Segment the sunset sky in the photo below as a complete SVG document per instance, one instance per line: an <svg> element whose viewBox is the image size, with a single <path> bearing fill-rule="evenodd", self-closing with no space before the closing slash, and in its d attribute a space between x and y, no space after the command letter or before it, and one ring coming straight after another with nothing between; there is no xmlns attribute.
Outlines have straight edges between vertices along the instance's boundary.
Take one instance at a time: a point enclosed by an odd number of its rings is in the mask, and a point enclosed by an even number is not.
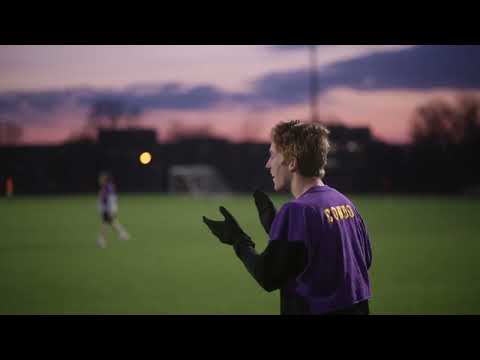
<svg viewBox="0 0 480 360"><path fill-rule="evenodd" d="M309 46L174 45L89 46L69 45L23 46L0 46L0 121L14 122L24 128L23 143L60 143L84 126L92 103L101 98L121 99L139 108L138 125L157 128L159 141L168 140L175 126L194 129L208 127L211 133L237 141L245 140L268 141L269 129L278 121L309 118ZM410 120L416 107L438 98L453 101L461 92L480 93L480 45L430 45L426 46L364 45L319 45L317 50L319 91L318 98L318 110L321 117L334 118L349 126L369 126L374 136L387 142L404 143L409 141Z"/></svg>

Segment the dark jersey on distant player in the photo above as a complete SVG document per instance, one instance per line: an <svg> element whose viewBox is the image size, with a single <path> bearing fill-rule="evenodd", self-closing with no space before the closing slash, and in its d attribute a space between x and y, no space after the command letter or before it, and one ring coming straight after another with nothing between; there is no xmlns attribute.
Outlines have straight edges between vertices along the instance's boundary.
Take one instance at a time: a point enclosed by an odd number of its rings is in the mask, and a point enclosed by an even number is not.
<svg viewBox="0 0 480 360"><path fill-rule="evenodd" d="M98 208L102 216L103 220L107 222L111 222L113 217L115 217L118 210L117 197L115 191L115 187L112 182L108 182L106 185L101 188L99 193L98 200Z"/></svg>
<svg viewBox="0 0 480 360"><path fill-rule="evenodd" d="M257 255L253 249L245 246L236 246L235 250L255 279L268 291L280 289L281 307L281 314L326 314L351 307L370 298L371 292L368 271L372 262L371 244L362 218L350 200L334 189L326 185L313 187L298 198L287 203L280 209L273 222L270 232L270 241L263 254Z"/></svg>

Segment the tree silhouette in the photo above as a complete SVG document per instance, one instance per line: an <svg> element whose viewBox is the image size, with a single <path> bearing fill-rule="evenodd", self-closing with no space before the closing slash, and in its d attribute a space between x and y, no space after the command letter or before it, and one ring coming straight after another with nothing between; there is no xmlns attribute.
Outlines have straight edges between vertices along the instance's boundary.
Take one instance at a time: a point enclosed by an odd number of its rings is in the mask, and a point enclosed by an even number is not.
<svg viewBox="0 0 480 360"><path fill-rule="evenodd" d="M132 104L125 100L117 98L102 98L104 99L99 99L92 104L88 117L88 126L96 129L104 127L114 129L119 128L122 124L126 125L130 125L137 121L141 114L141 108Z"/></svg>
<svg viewBox="0 0 480 360"><path fill-rule="evenodd" d="M480 149L480 97L472 94L458 96L456 104L450 104L442 100L435 100L418 108L413 116L411 132L413 143L413 151L414 175L417 181L423 181L425 188L435 189L439 191L458 190L473 186L480 183L480 175L478 162L475 155Z"/></svg>
<svg viewBox="0 0 480 360"><path fill-rule="evenodd" d="M456 106L453 106L441 100L436 100L422 106L417 109L413 119L412 134L413 140L415 144L424 143L436 144L444 146L454 144L465 144L477 142L480 138L480 97L472 95L465 95L458 98Z"/></svg>
<svg viewBox="0 0 480 360"><path fill-rule="evenodd" d="M91 143L96 137L99 129L105 128L110 129L118 129L124 126L132 126L138 121L142 113L141 107L130 103L125 99L119 98L100 98L92 103L85 125L82 128L73 132L66 141L66 143Z"/></svg>

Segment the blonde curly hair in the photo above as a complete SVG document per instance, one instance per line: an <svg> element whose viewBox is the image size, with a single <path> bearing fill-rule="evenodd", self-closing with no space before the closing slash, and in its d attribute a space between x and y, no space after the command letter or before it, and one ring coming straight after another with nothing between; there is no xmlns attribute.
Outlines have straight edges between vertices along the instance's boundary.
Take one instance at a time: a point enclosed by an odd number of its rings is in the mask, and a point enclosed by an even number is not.
<svg viewBox="0 0 480 360"><path fill-rule="evenodd" d="M329 130L318 122L301 122L297 120L279 123L272 129L271 138L277 149L284 157L287 162L294 158L297 160L300 174L305 177L318 177L323 178L325 175L325 167L327 163L327 157L330 147L328 138Z"/></svg>

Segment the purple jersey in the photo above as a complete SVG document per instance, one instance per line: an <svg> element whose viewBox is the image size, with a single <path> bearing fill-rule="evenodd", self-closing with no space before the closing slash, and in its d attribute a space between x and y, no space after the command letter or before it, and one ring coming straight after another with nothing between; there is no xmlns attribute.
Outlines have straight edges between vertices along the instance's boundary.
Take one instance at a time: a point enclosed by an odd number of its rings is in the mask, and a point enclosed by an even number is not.
<svg viewBox="0 0 480 360"><path fill-rule="evenodd" d="M99 196L99 204L98 202L100 212L106 212L112 214L116 213L118 210L117 200L113 183L109 182L104 186L100 189Z"/></svg>
<svg viewBox="0 0 480 360"><path fill-rule="evenodd" d="M370 241L363 220L355 207L349 199L334 189L326 185L313 187L298 198L285 204L276 215L270 231L270 241L287 240L291 242L302 242L307 250L307 262L304 271L295 278L291 279L281 290L285 299L299 297L305 301L311 314L321 314L345 308L371 297L371 292L368 271L372 259Z"/></svg>

